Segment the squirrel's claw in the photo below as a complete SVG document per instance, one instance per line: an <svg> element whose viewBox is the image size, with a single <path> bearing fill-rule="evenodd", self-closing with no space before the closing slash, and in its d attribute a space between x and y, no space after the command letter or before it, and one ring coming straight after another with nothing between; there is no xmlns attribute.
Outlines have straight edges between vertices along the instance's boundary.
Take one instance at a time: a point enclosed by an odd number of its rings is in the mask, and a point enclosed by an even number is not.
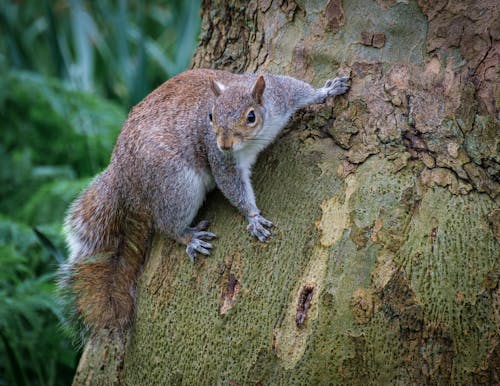
<svg viewBox="0 0 500 386"><path fill-rule="evenodd" d="M186 251L192 263L194 263L196 256L197 252L207 256L210 255L210 251L213 247L212 244L202 240L198 234L201 233L208 233L215 237L215 235L209 232L197 232L192 238L190 242L187 244Z"/></svg>
<svg viewBox="0 0 500 386"><path fill-rule="evenodd" d="M204 255L210 255L210 251L213 247L213 245L205 240L210 240L216 238L215 234L211 232L205 231L209 225L209 221L201 221L196 227L192 228L188 228L188 232L190 238L187 244L186 251L192 263L194 263L197 253L200 253Z"/></svg>
<svg viewBox="0 0 500 386"><path fill-rule="evenodd" d="M196 252L192 246L190 245L189 244L186 248L186 252L188 255L190 259L193 264L195 263L196 253Z"/></svg>
<svg viewBox="0 0 500 386"><path fill-rule="evenodd" d="M256 215L248 218L249 223L247 228L251 234L258 238L259 241L264 242L268 240L272 233L264 227L272 227L273 223L260 215Z"/></svg>
<svg viewBox="0 0 500 386"><path fill-rule="evenodd" d="M324 87L325 88L327 89L328 96L334 96L344 94L349 88L348 82L350 78L348 77L341 77L331 80L327 80Z"/></svg>
<svg viewBox="0 0 500 386"><path fill-rule="evenodd" d="M217 237L214 233L205 231L199 231L201 232L196 232L194 237L195 237L202 240L209 240L213 239Z"/></svg>

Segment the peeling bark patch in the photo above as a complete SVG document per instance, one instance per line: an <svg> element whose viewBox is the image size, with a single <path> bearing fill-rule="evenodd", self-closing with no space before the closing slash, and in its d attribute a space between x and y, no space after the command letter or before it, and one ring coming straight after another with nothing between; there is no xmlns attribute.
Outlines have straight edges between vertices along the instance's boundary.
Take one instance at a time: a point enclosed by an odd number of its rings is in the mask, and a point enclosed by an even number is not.
<svg viewBox="0 0 500 386"><path fill-rule="evenodd" d="M221 275L221 284L222 288L221 295L219 312L222 316L229 312L233 308L236 303L238 295L241 290L241 286L240 282L241 278L241 257L238 253L225 260Z"/></svg>
<svg viewBox="0 0 500 386"><path fill-rule="evenodd" d="M348 150L352 146L351 142L351 138L363 130L367 123L369 117L366 105L362 100L357 99L349 102L346 108L342 108L338 113L334 113L335 117L331 125L326 126L326 131L337 144L344 149Z"/></svg>
<svg viewBox="0 0 500 386"><path fill-rule="evenodd" d="M372 45L373 33L367 31L363 31L361 32L360 43L363 45L367 46L371 46Z"/></svg>
<svg viewBox="0 0 500 386"><path fill-rule="evenodd" d="M293 369L305 353L308 339L312 332L313 322L318 317L318 302L322 287L327 267L328 254L326 249L318 245L314 251L302 277L298 281L299 286L296 288L295 293L288 305L283 318L279 326L273 332L273 347L276 354L286 369Z"/></svg>
<svg viewBox="0 0 500 386"><path fill-rule="evenodd" d="M480 109L483 113L494 114L498 112L498 107L495 103L495 94L498 90L498 82L491 81L490 76L498 62L498 48L499 37L497 25L500 13L497 0L485 0L481 1L467 0L458 2L452 1L447 2L439 1L418 0L419 5L428 18L427 52L436 52L458 48L467 63L469 74L473 76L478 87L477 94Z"/></svg>
<svg viewBox="0 0 500 386"><path fill-rule="evenodd" d="M312 79L313 74L309 74L311 67L311 62L312 46L310 41L306 41L304 42L300 42L294 49L292 54L292 58L293 74L298 77L302 79Z"/></svg>
<svg viewBox="0 0 500 386"><path fill-rule="evenodd" d="M311 305L312 298L314 293L314 287L306 284L302 290L299 297L299 301L297 305L296 324L298 328L302 327L307 317L307 314Z"/></svg>
<svg viewBox="0 0 500 386"><path fill-rule="evenodd" d="M368 323L371 319L374 313L375 307L375 300L373 295L371 291L367 289L363 288L358 288L353 294L351 300L351 307L357 324L364 324Z"/></svg>
<svg viewBox="0 0 500 386"><path fill-rule="evenodd" d="M393 276L396 271L397 271L397 267L394 261L394 253L387 249L383 249L378 255L375 267L372 272L372 280L374 285L377 290L384 288Z"/></svg>
<svg viewBox="0 0 500 386"><path fill-rule="evenodd" d="M381 48L385 46L385 44L386 38L384 33L382 32L377 32L373 34L373 38L372 43L373 47L377 48Z"/></svg>
<svg viewBox="0 0 500 386"><path fill-rule="evenodd" d="M378 217L375 221L374 225L372 230L371 237L370 237L373 242L377 242L378 241L377 236L378 233L381 229L383 225L383 221L379 218Z"/></svg>
<svg viewBox="0 0 500 386"><path fill-rule="evenodd" d="M436 186L448 187L451 193L456 194L462 194L464 195L468 193L473 189L471 185L460 180L457 177L452 170L444 168L435 167L431 169L424 169L421 174L421 180L424 185L430 187Z"/></svg>
<svg viewBox="0 0 500 386"><path fill-rule="evenodd" d="M385 34L382 32L376 32L362 31L361 33L361 37L360 42L362 45L375 47L376 48L381 48L385 46L385 39L386 41Z"/></svg>
<svg viewBox="0 0 500 386"><path fill-rule="evenodd" d="M342 0L330 0L325 9L325 31L333 32L337 32L344 24L345 20L344 13L342 6Z"/></svg>
<svg viewBox="0 0 500 386"><path fill-rule="evenodd" d="M228 278L227 285L226 289L223 294L221 303L220 312L221 315L225 315L234 305L236 301L236 298L240 291L240 284L234 275L230 273Z"/></svg>
<svg viewBox="0 0 500 386"><path fill-rule="evenodd" d="M483 192L489 194L491 198L495 199L498 194L500 194L500 184L493 180L487 172L483 169L471 161L470 163L463 165L463 168L474 185L479 192Z"/></svg>
<svg viewBox="0 0 500 386"><path fill-rule="evenodd" d="M355 172L357 165L349 162L350 161L344 160L343 160L341 164L339 166L337 170L337 175L342 178L345 178L352 173Z"/></svg>
<svg viewBox="0 0 500 386"><path fill-rule="evenodd" d="M329 247L335 244L341 236L343 231L349 225L349 200L356 188L356 181L354 175L350 174L346 179L346 185L345 195L343 203L339 203L339 198L335 196L324 202L321 206L323 213L321 220L316 225L321 232L321 245L325 247Z"/></svg>

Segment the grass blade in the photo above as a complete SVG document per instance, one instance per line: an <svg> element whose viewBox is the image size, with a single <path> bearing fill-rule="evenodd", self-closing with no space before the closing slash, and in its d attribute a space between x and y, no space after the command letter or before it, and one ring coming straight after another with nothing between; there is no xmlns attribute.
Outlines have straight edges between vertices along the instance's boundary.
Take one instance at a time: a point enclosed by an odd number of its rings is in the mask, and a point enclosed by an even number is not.
<svg viewBox="0 0 500 386"><path fill-rule="evenodd" d="M48 252L49 251L52 256L54 256L58 263L63 263L65 259L64 256L61 251L57 249L52 241L44 234L35 227L32 227L33 231L36 235L39 240Z"/></svg>

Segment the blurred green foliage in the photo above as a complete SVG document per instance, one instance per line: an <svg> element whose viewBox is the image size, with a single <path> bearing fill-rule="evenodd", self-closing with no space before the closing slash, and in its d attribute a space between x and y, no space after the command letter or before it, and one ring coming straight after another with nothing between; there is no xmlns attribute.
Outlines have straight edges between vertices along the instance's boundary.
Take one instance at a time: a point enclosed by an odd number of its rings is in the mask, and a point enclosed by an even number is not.
<svg viewBox="0 0 500 386"><path fill-rule="evenodd" d="M78 90L96 92L103 96L117 100L129 107L139 101L154 87L187 67L191 59L199 29L199 1L167 1L163 2L114 0L102 1L64 0L32 0L28 1L4 1L0 7L0 30L3 37L0 43L0 50L3 54L0 60L0 68L5 67L29 70L63 79Z"/></svg>
<svg viewBox="0 0 500 386"><path fill-rule="evenodd" d="M92 178L107 165L115 139L130 107L168 78L184 70L188 65L195 47L199 28L199 0L166 2L113 0L105 1L61 0L22 1L7 0L0 3L0 174L0 384L39 385L70 384L79 354L63 323L64 316L55 294L55 274L59 261L66 252L61 231L64 214L69 204Z"/></svg>

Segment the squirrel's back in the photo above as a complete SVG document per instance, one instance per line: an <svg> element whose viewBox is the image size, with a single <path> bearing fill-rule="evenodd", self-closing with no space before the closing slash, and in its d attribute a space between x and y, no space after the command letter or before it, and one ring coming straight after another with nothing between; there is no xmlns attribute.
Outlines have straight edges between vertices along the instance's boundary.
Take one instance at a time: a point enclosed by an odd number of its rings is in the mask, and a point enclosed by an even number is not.
<svg viewBox="0 0 500 386"><path fill-rule="evenodd" d="M186 165L200 169L208 169L206 150L207 135L213 135L207 116L216 99L210 88L211 77L233 83L240 81L243 76L215 70L199 69L184 72L168 80L153 91L132 109L124 124L116 143L109 168L115 173L120 175L129 182L128 188L135 189L134 197L141 196L141 203L155 198L150 196L158 187L158 171L174 166Z"/></svg>

